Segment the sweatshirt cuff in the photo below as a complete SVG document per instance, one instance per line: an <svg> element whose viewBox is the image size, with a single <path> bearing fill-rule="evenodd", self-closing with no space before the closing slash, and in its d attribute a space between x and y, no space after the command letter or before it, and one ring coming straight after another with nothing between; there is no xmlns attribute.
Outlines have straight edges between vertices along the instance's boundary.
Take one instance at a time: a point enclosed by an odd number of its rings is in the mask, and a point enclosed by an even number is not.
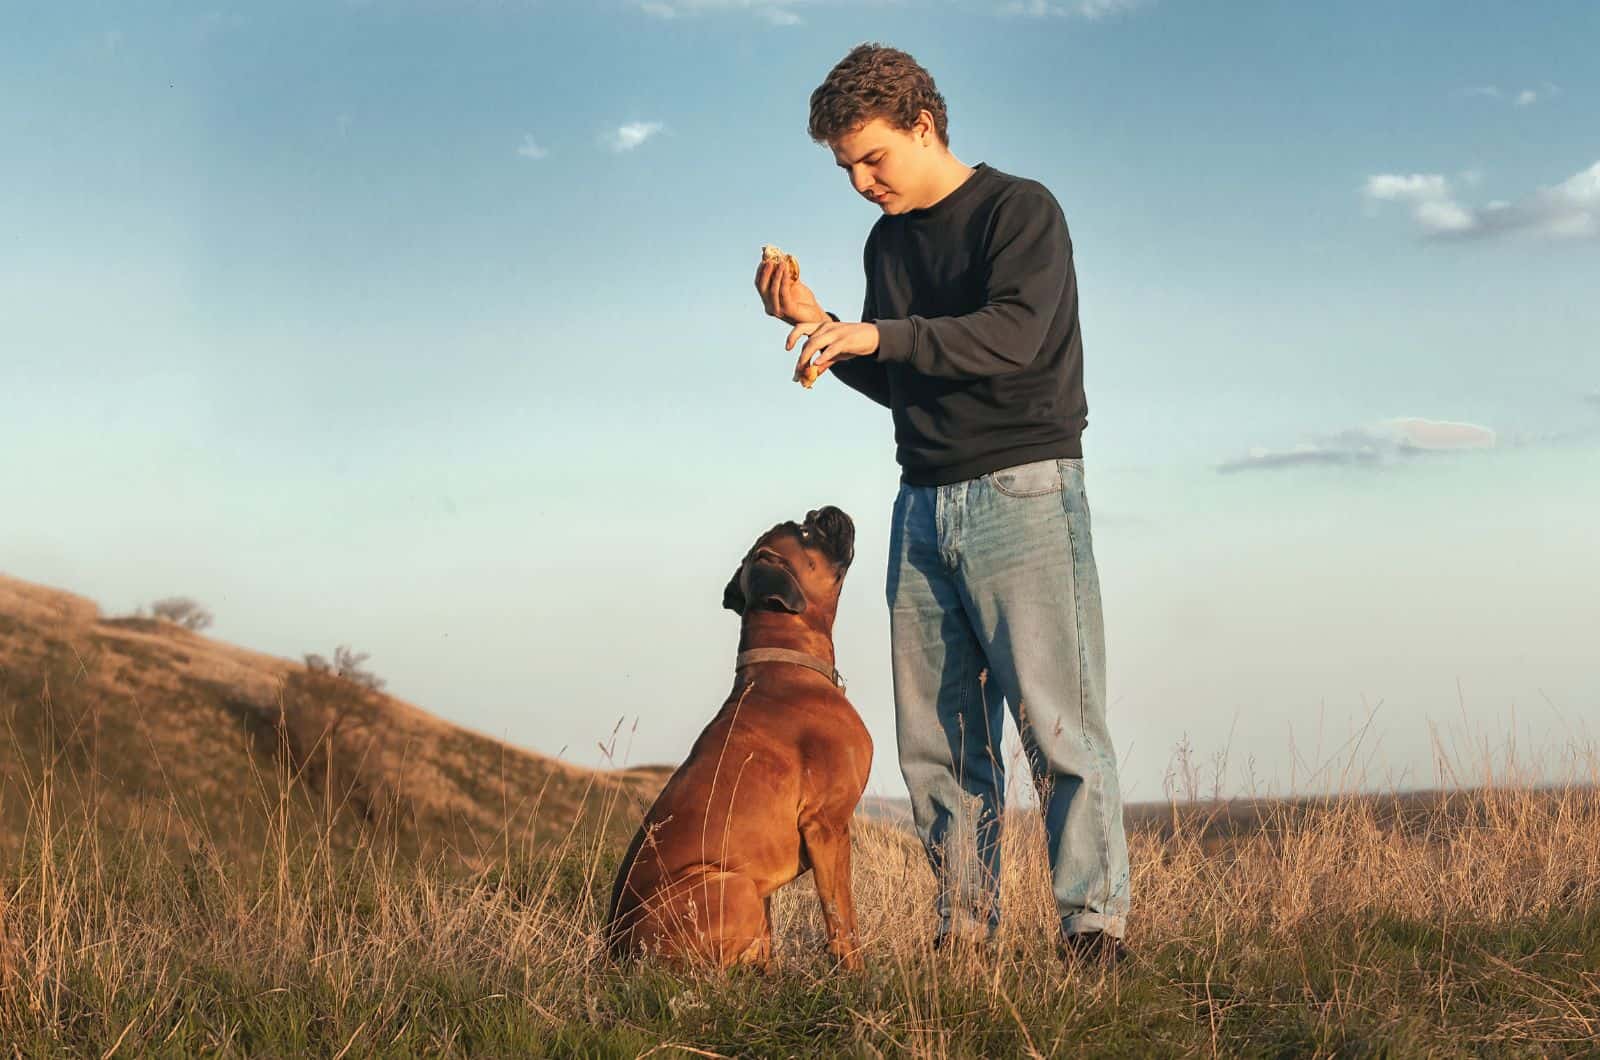
<svg viewBox="0 0 1600 1060"><path fill-rule="evenodd" d="M904 363L910 361L915 346L915 333L911 320L907 319L874 320L879 332L879 345L876 357L881 363Z"/></svg>

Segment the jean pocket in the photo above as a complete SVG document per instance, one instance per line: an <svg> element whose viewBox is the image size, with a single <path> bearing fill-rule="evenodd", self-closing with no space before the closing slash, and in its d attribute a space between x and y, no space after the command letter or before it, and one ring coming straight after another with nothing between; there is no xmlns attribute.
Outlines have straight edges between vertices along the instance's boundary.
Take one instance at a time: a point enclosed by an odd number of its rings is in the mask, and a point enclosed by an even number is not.
<svg viewBox="0 0 1600 1060"><path fill-rule="evenodd" d="M1059 493L1063 485L1059 461L1051 459L1033 462L995 471L989 476L996 490L1006 496L1016 498L1036 497Z"/></svg>

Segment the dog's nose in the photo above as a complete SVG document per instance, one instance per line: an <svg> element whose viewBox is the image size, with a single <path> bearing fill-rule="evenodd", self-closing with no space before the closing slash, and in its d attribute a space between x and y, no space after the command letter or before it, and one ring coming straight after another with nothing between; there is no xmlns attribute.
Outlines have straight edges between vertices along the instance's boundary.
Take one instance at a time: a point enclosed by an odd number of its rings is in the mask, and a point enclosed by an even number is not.
<svg viewBox="0 0 1600 1060"><path fill-rule="evenodd" d="M808 513L806 521L810 525L814 526L827 542L828 551L834 555L838 561L847 564L852 560L855 529L851 518L839 508L829 505Z"/></svg>
<svg viewBox="0 0 1600 1060"><path fill-rule="evenodd" d="M830 536L844 530L853 530L853 522L849 516L839 508L829 505L808 513L807 522L814 525Z"/></svg>

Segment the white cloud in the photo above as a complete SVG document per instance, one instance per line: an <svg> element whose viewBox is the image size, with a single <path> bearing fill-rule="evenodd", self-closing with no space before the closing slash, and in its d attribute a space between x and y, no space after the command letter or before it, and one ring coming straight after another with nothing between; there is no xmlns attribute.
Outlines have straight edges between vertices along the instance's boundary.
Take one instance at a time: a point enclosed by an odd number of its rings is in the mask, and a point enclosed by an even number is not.
<svg viewBox="0 0 1600 1060"><path fill-rule="evenodd" d="M547 149L538 144L531 135L525 135L522 143L517 149L518 156L534 160L546 159L549 153Z"/></svg>
<svg viewBox="0 0 1600 1060"><path fill-rule="evenodd" d="M1499 101L1508 101L1518 107L1527 107L1541 100L1553 98L1561 93L1560 86L1547 81L1536 88L1526 87L1516 90L1503 90L1494 84L1475 86L1463 90L1463 95L1472 98L1484 98Z"/></svg>
<svg viewBox="0 0 1600 1060"><path fill-rule="evenodd" d="M1369 177L1365 191L1370 198L1386 200L1431 199L1449 194L1448 182L1442 175L1404 175L1382 174Z"/></svg>
<svg viewBox="0 0 1600 1060"><path fill-rule="evenodd" d="M639 11L657 18L668 19L716 13L741 13L762 18L776 26L794 26L804 24L798 9L814 4L829 4L835 7L860 6L868 2L879 5L910 6L913 0L630 0ZM1093 21L1119 15L1148 5L1153 0L945 0L974 11L1026 18L1068 17Z"/></svg>
<svg viewBox="0 0 1600 1060"><path fill-rule="evenodd" d="M1144 5L1145 0L1073 0L1067 3L1052 2L1048 0L1010 0L998 9L1004 15L1034 18L1061 17L1076 17L1092 21L1128 12Z"/></svg>
<svg viewBox="0 0 1600 1060"><path fill-rule="evenodd" d="M793 9L809 0L636 0L639 10L654 17L665 19L724 12L742 12L760 17L776 26L793 26L802 24L803 20Z"/></svg>
<svg viewBox="0 0 1600 1060"><path fill-rule="evenodd" d="M1497 442L1496 432L1488 428L1468 423L1401 417L1320 437L1285 449L1254 448L1247 455L1219 464L1217 470L1224 473L1312 465L1352 466L1382 468L1426 453L1493 449Z"/></svg>
<svg viewBox="0 0 1600 1060"><path fill-rule="evenodd" d="M634 150L651 138L664 130L665 126L659 122L631 122L622 125L605 135L603 139L606 145L614 152L624 152Z"/></svg>
<svg viewBox="0 0 1600 1060"><path fill-rule="evenodd" d="M1448 178L1437 174L1380 174L1369 177L1362 190L1369 203L1402 202L1410 205L1414 222L1425 236L1437 238L1525 234L1552 239L1583 239L1600 237L1600 161L1553 187L1540 188L1518 201L1494 200L1478 208L1461 204Z"/></svg>

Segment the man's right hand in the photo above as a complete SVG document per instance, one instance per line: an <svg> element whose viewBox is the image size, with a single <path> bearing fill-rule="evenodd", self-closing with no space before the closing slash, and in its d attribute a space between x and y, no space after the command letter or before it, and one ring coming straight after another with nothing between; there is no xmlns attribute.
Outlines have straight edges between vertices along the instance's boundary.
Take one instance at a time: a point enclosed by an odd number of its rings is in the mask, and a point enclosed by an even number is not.
<svg viewBox="0 0 1600 1060"><path fill-rule="evenodd" d="M830 319L818 303L809 287L797 280L791 278L783 262L762 262L755 273L755 286L762 300L766 314L780 319L792 326L804 323L822 322Z"/></svg>

